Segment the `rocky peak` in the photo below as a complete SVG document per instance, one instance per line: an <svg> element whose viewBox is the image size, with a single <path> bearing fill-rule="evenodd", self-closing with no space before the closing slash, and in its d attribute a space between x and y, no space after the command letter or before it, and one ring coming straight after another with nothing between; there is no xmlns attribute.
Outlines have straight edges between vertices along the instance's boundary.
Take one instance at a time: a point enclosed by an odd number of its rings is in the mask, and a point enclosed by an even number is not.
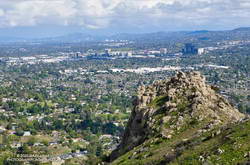
<svg viewBox="0 0 250 165"><path fill-rule="evenodd" d="M198 72L194 72L188 73L186 74L182 72L178 72L178 74L177 74L169 80L157 81L152 84L153 85L147 86L141 86L138 91L138 106L143 107L143 106L147 106L155 97L165 95L172 96L179 92L188 88L192 88L193 87L198 88L202 90L204 92L208 91L206 89L205 78Z"/></svg>
<svg viewBox="0 0 250 165"><path fill-rule="evenodd" d="M205 77L198 72L190 72L186 73L180 72L173 77L169 79L154 82L152 85L146 86L141 86L138 90L138 94L137 98L134 102L134 107L121 143L115 151L111 155L111 160L113 160L127 152L152 137L159 137L167 139L170 139L184 131L185 131L191 128L196 130L193 136L200 134L215 128L221 127L233 122L237 122L245 117L226 100L216 92L216 88L206 84L205 81Z"/></svg>

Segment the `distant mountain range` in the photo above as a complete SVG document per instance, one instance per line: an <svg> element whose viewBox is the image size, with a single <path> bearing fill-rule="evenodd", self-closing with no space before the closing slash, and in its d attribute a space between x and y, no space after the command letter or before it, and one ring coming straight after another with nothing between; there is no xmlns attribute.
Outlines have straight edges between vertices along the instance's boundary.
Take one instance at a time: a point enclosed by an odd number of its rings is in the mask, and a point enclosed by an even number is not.
<svg viewBox="0 0 250 165"><path fill-rule="evenodd" d="M123 40L142 41L163 40L167 40L171 41L173 40L188 39L192 38L200 40L207 40L212 39L216 40L221 38L226 39L242 39L248 37L250 37L250 27L243 27L232 30L218 31L199 30L201 31L188 31L170 32L166 32L144 33L140 33L142 34L134 33L123 33L112 35L99 35L80 33L74 33L56 37L42 38L33 38L35 39L27 38L23 38L3 36L0 36L0 42L67 42L71 43L78 42L91 42L109 40Z"/></svg>

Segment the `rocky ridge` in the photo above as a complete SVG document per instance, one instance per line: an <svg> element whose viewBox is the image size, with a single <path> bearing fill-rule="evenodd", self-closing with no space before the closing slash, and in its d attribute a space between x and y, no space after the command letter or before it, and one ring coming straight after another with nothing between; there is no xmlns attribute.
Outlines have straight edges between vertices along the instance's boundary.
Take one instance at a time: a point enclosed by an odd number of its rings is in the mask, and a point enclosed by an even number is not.
<svg viewBox="0 0 250 165"><path fill-rule="evenodd" d="M159 138L168 140L175 139L179 136L183 136L183 141L197 137L204 133L217 128L221 128L231 123L237 122L243 119L245 115L241 113L231 105L228 101L218 94L218 89L205 83L205 77L198 72L191 72L187 73L179 72L173 77L169 79L154 82L152 85L146 86L141 86L138 91L138 95L134 102L134 107L121 143L115 151L113 151L110 157L113 160L149 140Z"/></svg>

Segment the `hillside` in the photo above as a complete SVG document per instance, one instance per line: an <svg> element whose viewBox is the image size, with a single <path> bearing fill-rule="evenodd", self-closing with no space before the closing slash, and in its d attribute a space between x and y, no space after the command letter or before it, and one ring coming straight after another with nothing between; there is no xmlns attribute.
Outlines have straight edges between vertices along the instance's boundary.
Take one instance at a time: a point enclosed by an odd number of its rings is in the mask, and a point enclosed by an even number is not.
<svg viewBox="0 0 250 165"><path fill-rule="evenodd" d="M250 145L248 142L250 138L249 132L250 128L250 122L246 121L246 116L242 114L231 105L230 103L217 93L218 89L205 83L205 78L198 72L185 73L179 72L176 76L168 80L159 81L149 86L143 86L139 89L137 98L134 102L134 108L126 129L121 143L118 147L110 156L112 164L201 164L205 163L210 164L234 164L246 162L249 158Z"/></svg>
<svg viewBox="0 0 250 165"><path fill-rule="evenodd" d="M164 31L148 33L121 33L109 35L105 34L101 35L89 33L73 33L60 36L56 37L35 38L24 36L20 33L19 35L24 37L13 37L11 34L10 36L0 35L0 42L61 42L66 43L89 42L95 42L109 40L128 40L140 43L140 42L145 43L155 43L155 41L160 42L198 42L196 43L205 42L214 42L228 40L248 40L250 33L250 27L242 27L235 29L231 30L215 31L202 30L196 31L174 31L170 32Z"/></svg>

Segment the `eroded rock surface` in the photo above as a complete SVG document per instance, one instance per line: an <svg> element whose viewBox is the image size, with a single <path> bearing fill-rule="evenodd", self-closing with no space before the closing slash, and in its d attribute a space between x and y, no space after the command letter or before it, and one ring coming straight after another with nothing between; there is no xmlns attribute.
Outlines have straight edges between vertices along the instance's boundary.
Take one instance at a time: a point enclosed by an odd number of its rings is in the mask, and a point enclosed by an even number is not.
<svg viewBox="0 0 250 165"><path fill-rule="evenodd" d="M167 139L171 139L176 134L184 130L189 128L190 125L199 125L201 129L197 130L197 134L210 130L216 127L222 127L230 123L237 122L244 118L244 115L236 109L225 99L217 93L215 88L205 83L205 77L198 72L191 72L187 73L179 72L175 77L161 81L157 81L151 85L147 86L141 86L138 91L137 99L134 102L134 107L121 143L116 150L111 153L111 160L113 160L141 144L151 137L162 137Z"/></svg>

